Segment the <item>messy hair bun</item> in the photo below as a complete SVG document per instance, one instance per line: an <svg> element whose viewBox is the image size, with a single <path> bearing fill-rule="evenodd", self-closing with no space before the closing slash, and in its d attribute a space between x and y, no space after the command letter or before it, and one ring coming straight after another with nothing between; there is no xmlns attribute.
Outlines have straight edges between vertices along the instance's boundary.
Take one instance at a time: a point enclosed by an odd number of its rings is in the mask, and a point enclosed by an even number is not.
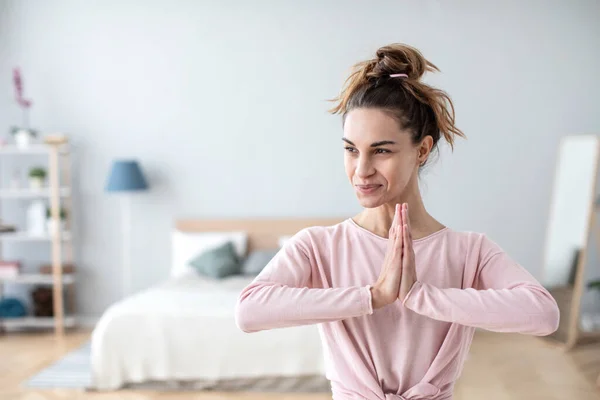
<svg viewBox="0 0 600 400"><path fill-rule="evenodd" d="M455 136L466 137L455 125L454 106L449 96L443 91L430 86L421 81L421 77L427 72L440 71L437 67L423 56L419 50L404 44L396 43L379 48L375 54L375 58L360 62L354 65L352 74L346 79L344 87L339 96L332 100L338 103L329 111L334 114L338 113L345 117L353 108L380 108L389 112L398 120L401 129L410 133L415 144L428 135L432 136L435 148L442 135L453 149Z"/></svg>
<svg viewBox="0 0 600 400"><path fill-rule="evenodd" d="M425 59L418 50L406 45L398 44L393 44L379 48L376 52L376 59L367 61L366 63L372 65L372 70L368 72L367 76L377 78L396 73L401 73L406 74L408 79L417 80L423 76L426 71L439 71L437 67Z"/></svg>

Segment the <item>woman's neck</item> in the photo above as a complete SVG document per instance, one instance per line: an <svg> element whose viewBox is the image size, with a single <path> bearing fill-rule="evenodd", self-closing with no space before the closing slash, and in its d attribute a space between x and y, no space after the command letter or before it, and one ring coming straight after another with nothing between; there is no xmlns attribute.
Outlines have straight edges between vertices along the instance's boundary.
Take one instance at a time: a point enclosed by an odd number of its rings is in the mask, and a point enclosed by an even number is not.
<svg viewBox="0 0 600 400"><path fill-rule="evenodd" d="M353 219L357 224L379 236L387 238L393 220L395 209L395 204L407 203L412 235L413 239L418 239L429 235L445 227L445 226L430 215L426 210L420 195L417 195L405 197L397 200L391 203L387 203L375 208L367 208L357 215Z"/></svg>

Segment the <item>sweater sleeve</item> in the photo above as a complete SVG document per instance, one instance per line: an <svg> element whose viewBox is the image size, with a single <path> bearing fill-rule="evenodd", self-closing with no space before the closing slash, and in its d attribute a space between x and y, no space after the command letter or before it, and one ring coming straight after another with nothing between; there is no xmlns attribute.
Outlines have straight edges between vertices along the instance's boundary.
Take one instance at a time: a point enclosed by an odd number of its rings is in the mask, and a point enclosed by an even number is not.
<svg viewBox="0 0 600 400"><path fill-rule="evenodd" d="M404 300L404 305L411 310L434 319L500 332L514 332L542 336L549 335L558 329L559 317L559 309L553 297L532 275L514 260L496 244L484 236L482 248L483 255L479 259L475 281L473 288L438 288L418 280L413 286Z"/></svg>
<svg viewBox="0 0 600 400"><path fill-rule="evenodd" d="M313 243L309 228L301 231L288 240L256 278L240 293L235 309L235 318L238 328L248 333L264 330L335 321L373 313L370 285L339 288L323 288L313 284L315 275L318 270Z"/></svg>

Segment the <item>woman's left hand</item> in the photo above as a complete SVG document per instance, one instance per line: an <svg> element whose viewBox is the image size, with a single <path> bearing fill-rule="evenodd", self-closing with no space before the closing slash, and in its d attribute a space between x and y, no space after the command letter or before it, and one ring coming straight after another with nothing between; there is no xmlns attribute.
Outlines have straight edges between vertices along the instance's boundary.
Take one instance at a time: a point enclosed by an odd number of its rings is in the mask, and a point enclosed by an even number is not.
<svg viewBox="0 0 600 400"><path fill-rule="evenodd" d="M402 273L398 299L403 302L412 287L416 281L416 277L415 256L412 244L412 239L408 209L408 203L403 203L401 211L403 224L402 228L403 242L402 265Z"/></svg>

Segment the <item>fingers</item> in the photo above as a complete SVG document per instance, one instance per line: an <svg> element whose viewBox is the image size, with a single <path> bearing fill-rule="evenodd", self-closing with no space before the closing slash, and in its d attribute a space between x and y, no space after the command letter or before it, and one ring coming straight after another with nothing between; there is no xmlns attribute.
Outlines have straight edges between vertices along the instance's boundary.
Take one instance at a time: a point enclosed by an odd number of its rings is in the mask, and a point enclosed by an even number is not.
<svg viewBox="0 0 600 400"><path fill-rule="evenodd" d="M395 210L394 215L388 234L388 253L389 255L391 250L397 247L396 242L397 244L397 232L395 220L396 222L399 211L396 207Z"/></svg>
<svg viewBox="0 0 600 400"><path fill-rule="evenodd" d="M398 218L399 211L397 206L396 205L392 222L388 233L389 237L389 239L394 240L396 239L396 222Z"/></svg>
<svg viewBox="0 0 600 400"><path fill-rule="evenodd" d="M408 216L408 205L406 205L406 209L403 212L404 220L405 222L403 226L403 267L413 260L410 259L413 254L412 243L412 236L410 228L410 222Z"/></svg>
<svg viewBox="0 0 600 400"><path fill-rule="evenodd" d="M390 234L390 239L396 239L396 222L398 218L399 211L397 207L396 205L393 218L390 228L389 232Z"/></svg>
<svg viewBox="0 0 600 400"><path fill-rule="evenodd" d="M404 263L404 259L409 255L410 237L410 232L408 224L409 224L408 211L408 203L403 203L401 207L401 229L402 243L403 265Z"/></svg>
<svg viewBox="0 0 600 400"><path fill-rule="evenodd" d="M396 204L396 208L397 212L394 224L396 232L396 244L398 249L402 251L402 241L403 243L402 236L402 211L401 206L400 204Z"/></svg>
<svg viewBox="0 0 600 400"><path fill-rule="evenodd" d="M400 213L399 224L401 228L404 223L404 212L403 214L404 203L400 205L397 206L400 208Z"/></svg>
<svg viewBox="0 0 600 400"><path fill-rule="evenodd" d="M392 224L389 231L389 238L392 239L394 246L402 251L405 247L403 243L407 241L407 238L410 239L410 222L408 216L408 203L397 203L395 206L395 210L393 219ZM404 236L406 232L408 235Z"/></svg>
<svg viewBox="0 0 600 400"><path fill-rule="evenodd" d="M401 210L403 227L403 229L405 224L408 235L409 239L410 237L411 229L409 216L408 209L408 203L404 203Z"/></svg>
<svg viewBox="0 0 600 400"><path fill-rule="evenodd" d="M402 251L403 253L402 261L402 265L403 271L408 266L410 254L410 245L409 230L406 224L404 224L402 229L403 243Z"/></svg>

